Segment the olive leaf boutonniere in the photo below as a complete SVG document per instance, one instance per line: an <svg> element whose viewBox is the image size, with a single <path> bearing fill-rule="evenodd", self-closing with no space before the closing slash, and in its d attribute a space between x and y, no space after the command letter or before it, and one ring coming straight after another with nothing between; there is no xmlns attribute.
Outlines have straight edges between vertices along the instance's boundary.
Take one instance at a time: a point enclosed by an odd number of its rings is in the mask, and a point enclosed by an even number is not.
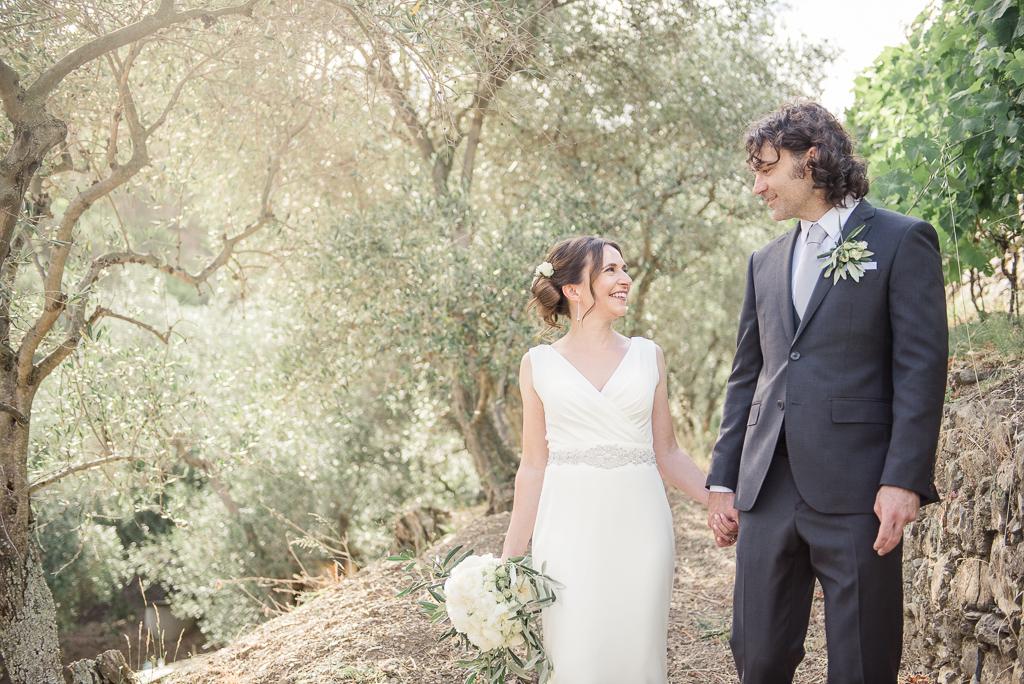
<svg viewBox="0 0 1024 684"><path fill-rule="evenodd" d="M834 284L848 276L858 283L865 270L864 265L869 257L875 254L868 250L867 242L853 239L863 231L864 226L860 226L853 231L830 251L819 254L818 257L827 259L820 267L825 271L824 276L832 278Z"/></svg>

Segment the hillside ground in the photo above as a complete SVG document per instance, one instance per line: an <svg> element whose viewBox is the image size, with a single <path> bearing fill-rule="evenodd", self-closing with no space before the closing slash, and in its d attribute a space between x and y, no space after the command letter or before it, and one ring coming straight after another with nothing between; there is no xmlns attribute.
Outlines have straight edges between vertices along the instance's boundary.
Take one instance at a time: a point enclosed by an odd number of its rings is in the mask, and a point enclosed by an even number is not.
<svg viewBox="0 0 1024 684"><path fill-rule="evenodd" d="M395 597L406 580L398 564L381 561L364 569L358 575L316 595L291 612L266 623L218 652L188 661L160 684L323 684L346 682L362 684L454 684L464 681L456 664L458 653L451 640L438 644L435 638L442 632L419 614L411 599ZM728 644L735 551L717 549L705 525L703 509L675 495L671 497L676 530L677 569L670 616L669 673L671 683L732 684L737 681ZM480 553L499 553L509 515L482 516L478 510L463 513L460 528L427 551L428 557L462 543ZM821 588L815 594L811 625L806 644L807 656L797 673L797 684L819 684L826 680L826 667ZM913 653L905 653L902 684L922 684L929 681Z"/></svg>

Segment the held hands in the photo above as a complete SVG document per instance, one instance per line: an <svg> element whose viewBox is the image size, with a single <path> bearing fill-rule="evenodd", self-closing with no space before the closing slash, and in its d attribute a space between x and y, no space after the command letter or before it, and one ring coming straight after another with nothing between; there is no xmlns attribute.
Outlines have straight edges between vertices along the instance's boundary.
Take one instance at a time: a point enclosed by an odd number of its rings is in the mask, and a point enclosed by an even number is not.
<svg viewBox="0 0 1024 684"><path fill-rule="evenodd" d="M892 551L901 540L906 523L916 520L920 504L920 496L916 492L894 486L882 485L877 493L874 507L874 511L880 522L879 532L873 547L879 556L883 556Z"/></svg>
<svg viewBox="0 0 1024 684"><path fill-rule="evenodd" d="M736 543L739 530L739 512L734 507L735 494L731 492L710 492L708 500L708 525L715 536L716 545L721 548L730 546Z"/></svg>

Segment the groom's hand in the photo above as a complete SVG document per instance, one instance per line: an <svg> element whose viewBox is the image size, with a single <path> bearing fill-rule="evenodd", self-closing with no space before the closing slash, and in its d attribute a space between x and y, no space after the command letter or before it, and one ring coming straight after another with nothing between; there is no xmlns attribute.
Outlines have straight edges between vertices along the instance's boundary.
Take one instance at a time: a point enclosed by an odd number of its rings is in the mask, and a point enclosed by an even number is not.
<svg viewBox="0 0 1024 684"><path fill-rule="evenodd" d="M874 511L880 522L880 527L873 548L880 556L884 556L895 548L902 538L904 526L910 522L916 520L920 505L920 497L917 492L894 486L884 485L878 490L874 507Z"/></svg>
<svg viewBox="0 0 1024 684"><path fill-rule="evenodd" d="M738 535L739 525L739 512L734 507L735 494L731 492L710 492L708 502L708 526L714 533L717 546L726 547L735 543Z"/></svg>

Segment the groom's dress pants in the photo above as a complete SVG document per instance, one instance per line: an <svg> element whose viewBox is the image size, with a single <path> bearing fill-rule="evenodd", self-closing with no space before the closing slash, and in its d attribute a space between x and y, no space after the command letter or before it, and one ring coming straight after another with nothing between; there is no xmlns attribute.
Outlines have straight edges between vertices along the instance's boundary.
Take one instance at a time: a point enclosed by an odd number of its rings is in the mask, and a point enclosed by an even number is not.
<svg viewBox="0 0 1024 684"><path fill-rule="evenodd" d="M828 684L896 684L902 647L902 543L885 556L879 557L872 547L880 525L875 514L822 514L810 508L801 498L793 480L787 456L783 429L771 466L753 509L740 515L733 625L731 645L742 684L789 684L804 654L804 646L816 577L823 587L828 658Z"/></svg>

